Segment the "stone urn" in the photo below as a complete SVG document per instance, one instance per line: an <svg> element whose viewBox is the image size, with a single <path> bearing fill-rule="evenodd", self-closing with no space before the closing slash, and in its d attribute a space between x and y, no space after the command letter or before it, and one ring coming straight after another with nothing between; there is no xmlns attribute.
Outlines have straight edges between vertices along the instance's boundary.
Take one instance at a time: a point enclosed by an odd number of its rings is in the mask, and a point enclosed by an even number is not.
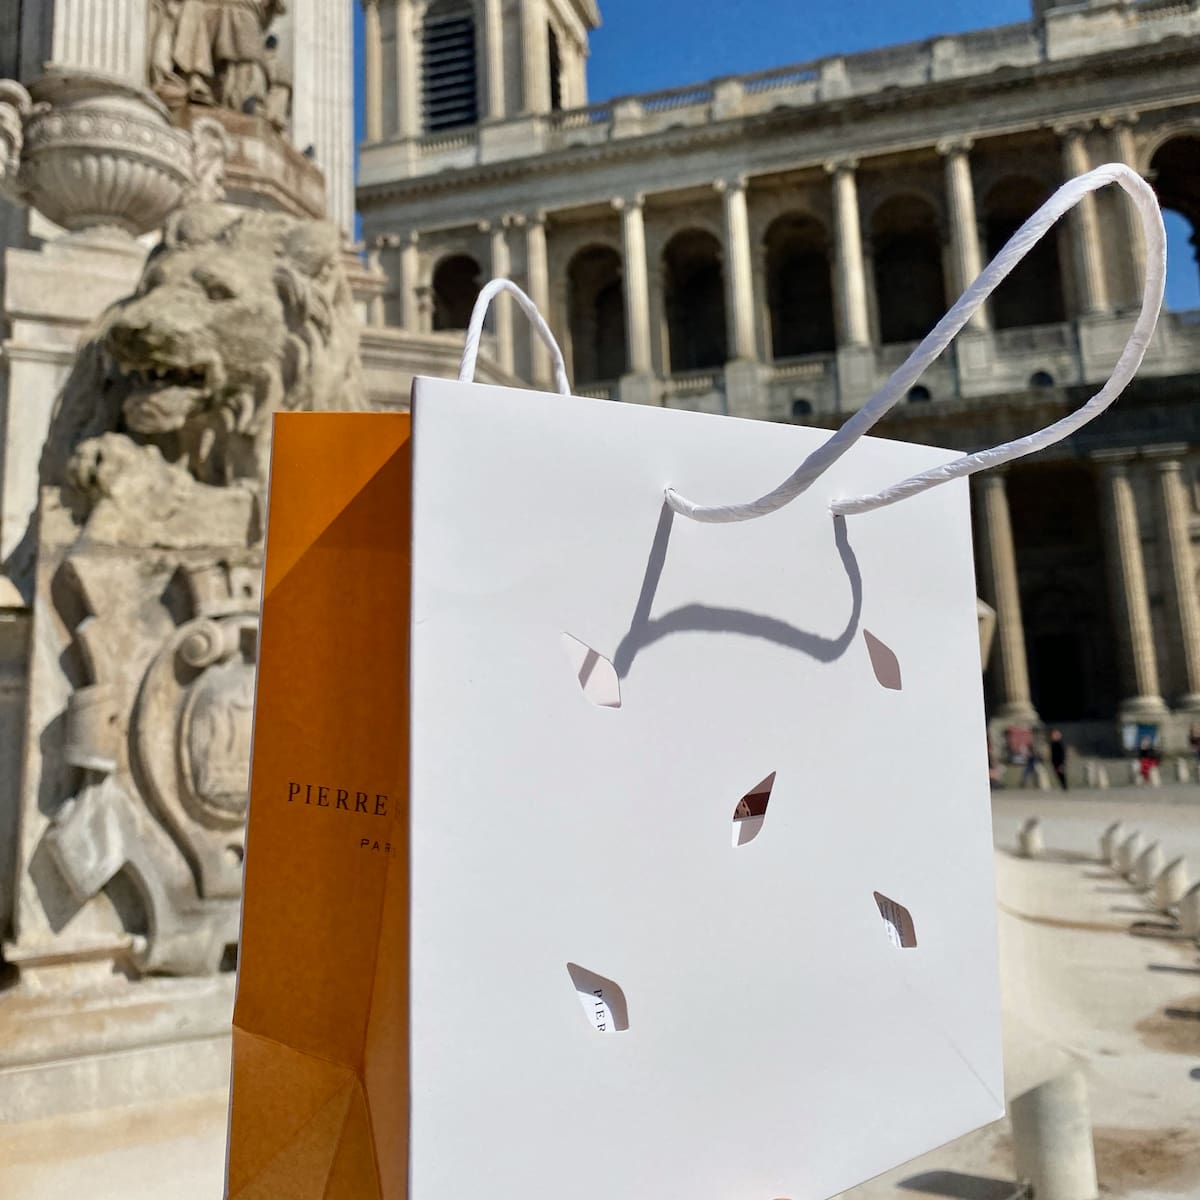
<svg viewBox="0 0 1200 1200"><path fill-rule="evenodd" d="M103 75L52 71L31 86L32 111L26 116L18 186L25 200L54 222L70 231L103 228L138 237L159 227L193 185L195 174L192 136L171 126L167 108L149 92Z"/></svg>

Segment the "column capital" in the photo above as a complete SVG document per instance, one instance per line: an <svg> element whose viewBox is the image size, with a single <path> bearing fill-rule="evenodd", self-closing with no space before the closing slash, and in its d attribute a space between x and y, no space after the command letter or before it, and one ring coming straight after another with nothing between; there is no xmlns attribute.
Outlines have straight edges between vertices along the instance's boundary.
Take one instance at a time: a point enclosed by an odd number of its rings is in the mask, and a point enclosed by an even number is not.
<svg viewBox="0 0 1200 1200"><path fill-rule="evenodd" d="M1080 141L1094 127L1095 123L1092 119L1084 119L1052 123L1051 128L1054 133L1068 143Z"/></svg>
<svg viewBox="0 0 1200 1200"><path fill-rule="evenodd" d="M492 229L492 220L484 218L476 221L476 231L484 235L490 233Z"/></svg>
<svg viewBox="0 0 1200 1200"><path fill-rule="evenodd" d="M1131 452L1125 449L1095 450L1089 454L1090 460L1110 475L1122 475L1127 474L1132 456Z"/></svg>
<svg viewBox="0 0 1200 1200"><path fill-rule="evenodd" d="M1140 121L1140 113L1132 110L1118 113L1109 112L1101 115L1097 122L1102 129L1109 130L1122 127L1131 127Z"/></svg>
<svg viewBox="0 0 1200 1200"><path fill-rule="evenodd" d="M525 223L529 226L540 226L544 228L548 223L549 218L547 210L543 209L537 209L525 214Z"/></svg>
<svg viewBox="0 0 1200 1200"><path fill-rule="evenodd" d="M1189 446L1185 443L1175 443L1171 444L1161 444L1149 447L1142 447L1141 456L1152 463L1159 472L1167 472L1178 471L1182 469L1182 459L1186 456Z"/></svg>
<svg viewBox="0 0 1200 1200"><path fill-rule="evenodd" d="M360 0L360 4L364 10L379 9L381 0Z"/></svg>
<svg viewBox="0 0 1200 1200"><path fill-rule="evenodd" d="M748 176L744 173L739 173L726 177L715 179L712 185L715 191L722 195L729 191L745 191L748 184Z"/></svg>
<svg viewBox="0 0 1200 1200"><path fill-rule="evenodd" d="M627 196L619 195L611 198L610 205L616 212L621 213L628 209L640 209L644 207L645 199L644 193L638 192Z"/></svg>
<svg viewBox="0 0 1200 1200"><path fill-rule="evenodd" d="M859 160L854 157L826 160L823 164L823 168L826 173L832 176L855 171L859 165Z"/></svg>
<svg viewBox="0 0 1200 1200"><path fill-rule="evenodd" d="M975 144L973 138L969 136L957 136L939 139L936 144L936 152L943 157L968 154Z"/></svg>
<svg viewBox="0 0 1200 1200"><path fill-rule="evenodd" d="M527 222L526 214L519 212L512 212L505 215L503 219L507 227L517 229L521 229L525 227Z"/></svg>

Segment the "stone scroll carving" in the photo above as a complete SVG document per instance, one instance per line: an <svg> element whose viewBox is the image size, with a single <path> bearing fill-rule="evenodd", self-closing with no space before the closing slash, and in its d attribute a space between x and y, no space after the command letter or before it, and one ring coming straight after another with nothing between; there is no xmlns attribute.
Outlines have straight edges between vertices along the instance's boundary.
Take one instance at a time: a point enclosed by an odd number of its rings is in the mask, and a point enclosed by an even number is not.
<svg viewBox="0 0 1200 1200"><path fill-rule="evenodd" d="M44 862L38 883L44 908L69 925L75 913L120 892L124 904L100 905L106 913L121 912L122 928L109 930L137 971L208 974L230 965L236 944L257 640L263 514L271 415L280 409L364 409L353 306L341 259L340 235L331 225L197 204L172 217L135 294L108 311L85 346L59 401L41 464L42 488L34 585L35 635L48 650L34 666L31 740L43 747L39 806L48 816L34 853Z"/></svg>
<svg viewBox="0 0 1200 1200"><path fill-rule="evenodd" d="M150 85L169 103L182 102L216 105L240 112L260 111L282 129L286 124L290 109L291 81L280 64L274 42L266 34L275 18L287 11L285 0L151 0L148 48Z"/></svg>

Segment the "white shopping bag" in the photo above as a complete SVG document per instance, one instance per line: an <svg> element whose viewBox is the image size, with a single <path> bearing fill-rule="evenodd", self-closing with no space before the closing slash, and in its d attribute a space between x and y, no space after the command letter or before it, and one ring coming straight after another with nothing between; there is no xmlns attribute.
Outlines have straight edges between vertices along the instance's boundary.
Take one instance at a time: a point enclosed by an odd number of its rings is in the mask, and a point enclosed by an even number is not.
<svg viewBox="0 0 1200 1200"><path fill-rule="evenodd" d="M551 346L561 393L568 391L560 352L527 298L505 280L488 285L472 319L460 381L416 380L411 416L284 416L277 427L255 748L229 1178L231 1196L522 1200L698 1197L713 1200L820 1200L1003 1115L1003 1093L991 830L967 474L1061 438L1109 405L1139 364L1162 301L1163 230L1151 192L1128 168L1114 166L1069 184L1023 230L886 386L837 433L471 384L473 361L489 296L511 290ZM1022 441L970 456L863 436L1058 214L1107 181L1132 194L1145 220L1148 268L1144 308L1112 380L1081 411Z"/></svg>

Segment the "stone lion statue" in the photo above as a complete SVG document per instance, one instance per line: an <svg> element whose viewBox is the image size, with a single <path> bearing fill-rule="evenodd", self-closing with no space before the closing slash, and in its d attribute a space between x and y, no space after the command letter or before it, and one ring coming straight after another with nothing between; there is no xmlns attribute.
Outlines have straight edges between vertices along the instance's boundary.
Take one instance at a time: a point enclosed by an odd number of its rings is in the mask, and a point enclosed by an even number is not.
<svg viewBox="0 0 1200 1200"><path fill-rule="evenodd" d="M196 204L180 210L169 222L160 245L151 254L136 292L107 311L83 346L58 402L40 467L42 485L73 490L90 533L103 505L105 526L179 519L203 526L204 516L219 517L223 527L261 495L268 471L271 416L277 410L356 410L365 408L352 297L342 265L340 235L334 225L253 211L232 213L214 204ZM246 505L230 504L229 488L245 493Z"/></svg>

